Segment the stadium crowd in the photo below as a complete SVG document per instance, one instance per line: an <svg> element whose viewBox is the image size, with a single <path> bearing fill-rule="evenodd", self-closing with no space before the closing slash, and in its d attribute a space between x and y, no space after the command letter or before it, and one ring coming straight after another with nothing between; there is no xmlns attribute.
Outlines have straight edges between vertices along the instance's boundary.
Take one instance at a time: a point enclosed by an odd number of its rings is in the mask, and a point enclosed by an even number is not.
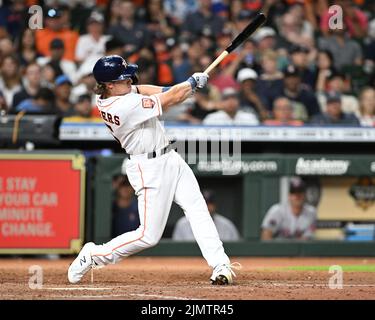
<svg viewBox="0 0 375 320"><path fill-rule="evenodd" d="M9 1L3 0L0 11L0 114L16 114L20 112L55 114L65 117L80 117L88 120L99 116L95 106L93 66L100 56L112 54L122 55L128 62L139 64L139 82L168 86L186 80L192 73L204 70L214 59L249 22L256 12L263 11L268 17L267 22L245 43L221 63L210 75L209 85L195 94L191 99L163 115L165 120L195 124L244 125L312 125L375 126L375 2L370 0L262 0L58 0L17 0ZM43 7L43 29L30 28L30 7L35 4ZM333 4L338 5L343 9L343 28L331 29L329 21L333 17L328 8Z"/></svg>

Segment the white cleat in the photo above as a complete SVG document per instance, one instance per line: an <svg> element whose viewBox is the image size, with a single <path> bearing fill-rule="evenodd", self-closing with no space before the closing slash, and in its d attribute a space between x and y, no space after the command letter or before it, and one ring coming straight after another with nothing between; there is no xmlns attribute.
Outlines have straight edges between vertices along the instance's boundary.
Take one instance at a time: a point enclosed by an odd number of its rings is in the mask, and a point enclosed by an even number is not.
<svg viewBox="0 0 375 320"><path fill-rule="evenodd" d="M212 275L210 279L212 284L215 285L229 285L233 284L233 279L236 275L232 269L240 269L241 265L238 263L235 263L231 264L225 264L217 266L213 271Z"/></svg>
<svg viewBox="0 0 375 320"><path fill-rule="evenodd" d="M73 261L68 270L68 278L69 282L73 284L78 283L87 272L93 267L94 261L93 261L91 256L92 250L95 246L94 242L90 242L84 245L76 259Z"/></svg>

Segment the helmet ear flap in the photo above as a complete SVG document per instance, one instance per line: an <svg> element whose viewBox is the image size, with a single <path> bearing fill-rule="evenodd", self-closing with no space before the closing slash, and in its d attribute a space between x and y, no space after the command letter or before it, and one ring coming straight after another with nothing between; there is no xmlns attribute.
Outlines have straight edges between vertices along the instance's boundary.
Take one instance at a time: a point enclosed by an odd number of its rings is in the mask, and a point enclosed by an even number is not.
<svg viewBox="0 0 375 320"><path fill-rule="evenodd" d="M131 78L133 86L134 85L136 85L138 83L139 79L137 74L134 74Z"/></svg>

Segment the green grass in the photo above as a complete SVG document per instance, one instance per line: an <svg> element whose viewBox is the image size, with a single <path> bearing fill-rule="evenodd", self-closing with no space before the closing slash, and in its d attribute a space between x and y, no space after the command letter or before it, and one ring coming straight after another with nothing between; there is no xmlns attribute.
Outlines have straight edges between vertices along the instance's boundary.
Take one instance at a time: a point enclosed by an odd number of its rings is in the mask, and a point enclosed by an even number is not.
<svg viewBox="0 0 375 320"><path fill-rule="evenodd" d="M277 270L288 271L328 271L330 267L331 266L325 265L327 266L321 266L317 265L319 266L295 266L281 267L277 268ZM375 272L375 265L341 265L342 268L344 272Z"/></svg>

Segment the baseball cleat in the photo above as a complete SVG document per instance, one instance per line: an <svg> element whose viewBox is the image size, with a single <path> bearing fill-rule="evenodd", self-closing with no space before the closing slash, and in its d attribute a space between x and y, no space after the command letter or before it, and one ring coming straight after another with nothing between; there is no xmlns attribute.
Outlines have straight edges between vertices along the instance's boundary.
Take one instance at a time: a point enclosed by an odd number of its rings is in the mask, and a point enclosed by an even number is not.
<svg viewBox="0 0 375 320"><path fill-rule="evenodd" d="M92 258L91 255L92 250L95 246L94 242L90 242L84 245L76 259L73 261L68 270L68 278L69 282L73 284L78 283L87 272L92 268L95 263Z"/></svg>
<svg viewBox="0 0 375 320"><path fill-rule="evenodd" d="M232 269L240 269L242 266L238 263L235 263L231 264L225 264L217 266L213 271L212 275L210 279L212 284L215 285L229 285L233 284L233 279L236 275Z"/></svg>

